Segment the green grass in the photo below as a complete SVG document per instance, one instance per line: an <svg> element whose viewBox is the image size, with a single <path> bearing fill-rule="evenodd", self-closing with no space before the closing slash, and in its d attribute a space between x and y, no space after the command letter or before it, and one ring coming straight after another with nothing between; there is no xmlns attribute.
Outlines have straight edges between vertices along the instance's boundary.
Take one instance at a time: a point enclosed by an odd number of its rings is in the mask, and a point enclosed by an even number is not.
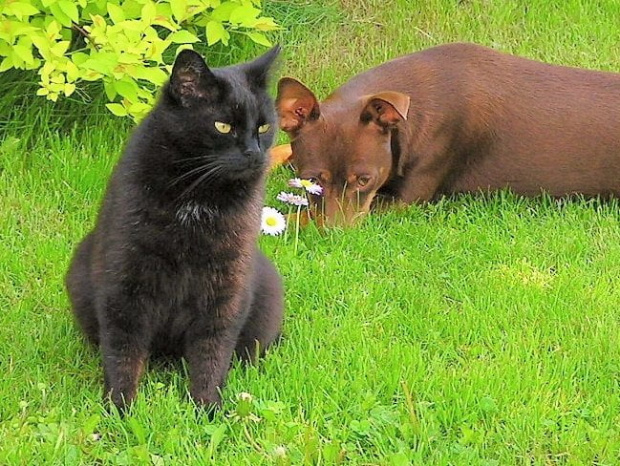
<svg viewBox="0 0 620 466"><path fill-rule="evenodd" d="M73 246L92 226L107 179L130 128L128 124L108 115L93 89L89 106L70 103L51 105L28 96L37 77L16 74L1 76L0 137L0 464L178 464L256 465L260 464L487 465L612 465L620 463L620 326L618 322L620 259L619 203L579 200L525 199L505 193L487 196L461 196L434 204L372 216L357 229L320 232L311 228L279 238L261 238L261 247L274 259L286 282L285 340L256 367L235 367L230 373L223 410L211 423L190 405L185 366L152 364L141 383L138 400L127 418L109 415L101 403L102 380L99 354L87 347L72 323L63 280ZM444 42L468 40L552 62L620 71L619 25L620 5L616 2L565 1L559 6L540 0L530 2L502 1L317 1L270 1L266 7L285 27L278 38L285 48L281 74L299 77L322 97L347 78L390 57ZM267 203L277 207L275 196L290 175L283 167L272 176ZM257 49L239 46L228 55L222 51L216 61L250 57ZM254 396L248 407L237 399L244 391Z"/></svg>

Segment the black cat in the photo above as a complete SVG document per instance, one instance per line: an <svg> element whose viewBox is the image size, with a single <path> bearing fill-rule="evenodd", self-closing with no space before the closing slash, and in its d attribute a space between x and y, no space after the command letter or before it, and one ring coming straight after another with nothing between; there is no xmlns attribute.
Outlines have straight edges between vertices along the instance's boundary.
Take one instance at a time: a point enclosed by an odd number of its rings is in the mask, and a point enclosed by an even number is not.
<svg viewBox="0 0 620 466"><path fill-rule="evenodd" d="M134 399L144 363L150 355L170 355L187 359L191 382L190 394L197 403L212 406L221 404L219 391L223 386L234 351L244 360L254 359L280 335L283 303L281 279L272 264L257 248L267 162L266 152L273 142L275 126L273 102L266 90L269 70L280 50L277 46L252 62L211 70L199 54L185 49L176 58L169 84L164 87L158 105L135 130L109 182L95 228L78 247L65 280L77 322L91 342L101 346L106 394L121 411Z"/></svg>

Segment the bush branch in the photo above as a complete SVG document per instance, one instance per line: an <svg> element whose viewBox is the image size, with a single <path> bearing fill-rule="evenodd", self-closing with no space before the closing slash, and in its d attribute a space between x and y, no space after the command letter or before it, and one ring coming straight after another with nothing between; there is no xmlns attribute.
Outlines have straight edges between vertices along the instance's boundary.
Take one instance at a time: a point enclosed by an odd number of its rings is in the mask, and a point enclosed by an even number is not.
<svg viewBox="0 0 620 466"><path fill-rule="evenodd" d="M94 42L87 31L81 26L78 24L74 22L72 22L72 29L80 34L97 49L99 49L99 45Z"/></svg>

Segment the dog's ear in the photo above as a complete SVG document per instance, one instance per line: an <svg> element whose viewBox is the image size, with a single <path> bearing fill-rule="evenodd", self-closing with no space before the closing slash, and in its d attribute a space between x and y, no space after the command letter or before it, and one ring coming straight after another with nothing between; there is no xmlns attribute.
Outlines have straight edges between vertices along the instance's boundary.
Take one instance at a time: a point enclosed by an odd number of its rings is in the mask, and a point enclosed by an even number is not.
<svg viewBox="0 0 620 466"><path fill-rule="evenodd" d="M277 111L279 116L280 124L281 129L291 135L295 133L308 121L316 120L320 116L319 103L315 96L308 88L298 81L292 78L286 77L279 80L276 102Z"/></svg>
<svg viewBox="0 0 620 466"><path fill-rule="evenodd" d="M403 176L405 166L409 161L410 157L407 152L403 152L403 148L408 146L407 140L409 133L406 127L397 128L399 123L407 120L407 116L410 104L410 97L401 93L389 91L365 97L365 104L360 117L361 121L366 124L372 122L377 125L385 131L394 129L397 131L392 131L391 149L397 168L397 175Z"/></svg>
<svg viewBox="0 0 620 466"><path fill-rule="evenodd" d="M360 118L362 122L366 123L372 121L383 128L394 127L400 122L406 120L410 102L410 97L404 94L398 92L386 91L370 96L365 97L366 103L362 111Z"/></svg>

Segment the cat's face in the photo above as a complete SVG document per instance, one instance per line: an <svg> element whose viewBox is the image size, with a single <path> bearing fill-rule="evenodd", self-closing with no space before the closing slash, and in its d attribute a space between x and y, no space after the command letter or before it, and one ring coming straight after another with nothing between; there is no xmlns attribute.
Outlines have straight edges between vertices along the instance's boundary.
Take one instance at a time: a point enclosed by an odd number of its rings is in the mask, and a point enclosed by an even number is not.
<svg viewBox="0 0 620 466"><path fill-rule="evenodd" d="M175 160L187 175L184 181L188 183L205 184L216 184L220 181L248 180L261 177L268 163L266 152L273 142L276 127L273 100L266 91L269 70L279 52L279 47L275 47L253 61L230 67L210 69L200 55L190 50L183 50L176 59L169 84L165 87L161 107L168 124L172 126L170 133L173 137L175 146L179 148L179 160Z"/></svg>

